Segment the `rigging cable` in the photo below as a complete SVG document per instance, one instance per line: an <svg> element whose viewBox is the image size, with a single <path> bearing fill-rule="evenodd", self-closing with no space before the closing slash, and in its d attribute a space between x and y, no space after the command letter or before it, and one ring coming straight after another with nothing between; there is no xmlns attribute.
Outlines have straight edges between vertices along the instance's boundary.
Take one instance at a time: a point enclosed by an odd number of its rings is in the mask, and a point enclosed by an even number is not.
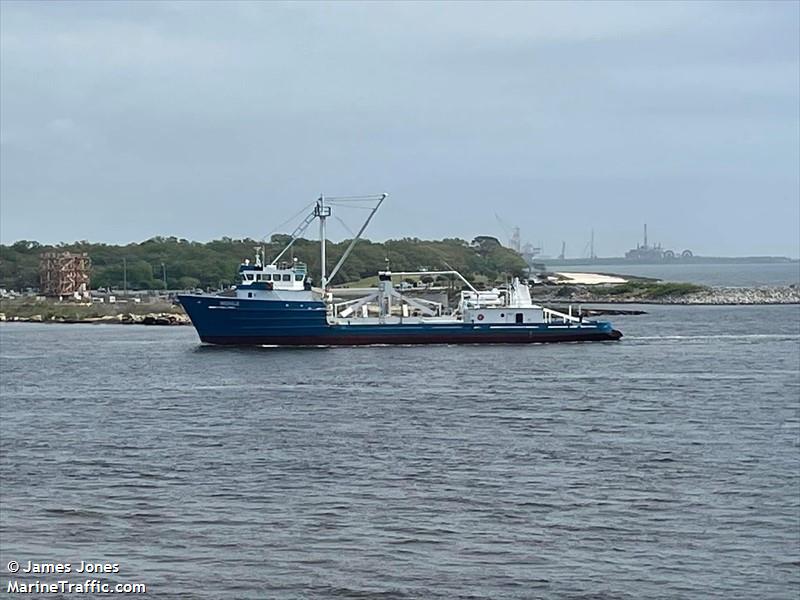
<svg viewBox="0 0 800 600"><path fill-rule="evenodd" d="M296 213L285 221L276 227L271 231L263 236L260 241L264 241L273 234L277 232L281 228L291 222L295 220L303 213L307 211L310 207L316 203L316 200L311 202L306 205Z"/></svg>

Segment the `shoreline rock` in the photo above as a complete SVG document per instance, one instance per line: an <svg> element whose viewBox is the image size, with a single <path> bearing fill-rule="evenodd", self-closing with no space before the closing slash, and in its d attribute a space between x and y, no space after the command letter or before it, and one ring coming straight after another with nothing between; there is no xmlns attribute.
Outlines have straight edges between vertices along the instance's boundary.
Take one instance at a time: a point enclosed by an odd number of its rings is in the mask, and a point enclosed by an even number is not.
<svg viewBox="0 0 800 600"><path fill-rule="evenodd" d="M631 294L620 295L599 293L588 286L575 286L575 290L571 295L558 296L559 289L550 294L542 294L540 289L534 288L533 301L543 303L574 303L624 304L689 305L777 305L800 304L800 288L789 286L771 286L744 288L724 287L708 288L700 291L677 295L668 295L656 298Z"/></svg>
<svg viewBox="0 0 800 600"><path fill-rule="evenodd" d="M111 324L134 325L177 326L192 325L188 315L175 313L151 313L145 315L127 314L108 315L99 317L89 317L69 318L53 316L45 320L42 315L35 315L28 317L13 316L3 315L2 322L18 322L23 323L27 322L44 323L77 324Z"/></svg>

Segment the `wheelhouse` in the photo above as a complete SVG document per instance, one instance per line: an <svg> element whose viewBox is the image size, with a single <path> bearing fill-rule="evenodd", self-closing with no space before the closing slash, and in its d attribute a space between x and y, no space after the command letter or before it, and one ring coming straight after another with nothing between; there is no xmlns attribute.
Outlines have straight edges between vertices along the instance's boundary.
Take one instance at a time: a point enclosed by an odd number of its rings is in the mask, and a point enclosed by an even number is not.
<svg viewBox="0 0 800 600"><path fill-rule="evenodd" d="M263 265L257 252L255 264L251 264L249 260L245 260L239 267L239 289L277 290L286 291L300 291L310 289L310 281L308 277L307 265L296 260L290 263L282 262L277 265L273 264Z"/></svg>

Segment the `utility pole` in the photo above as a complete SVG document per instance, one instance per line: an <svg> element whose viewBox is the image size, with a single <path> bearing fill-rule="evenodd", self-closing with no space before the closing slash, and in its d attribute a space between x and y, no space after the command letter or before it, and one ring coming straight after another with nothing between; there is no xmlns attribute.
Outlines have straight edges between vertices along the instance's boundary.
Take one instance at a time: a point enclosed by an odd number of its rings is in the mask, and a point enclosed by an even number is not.
<svg viewBox="0 0 800 600"><path fill-rule="evenodd" d="M124 296L126 299L128 294L127 291L127 262L126 257L123 257L123 280Z"/></svg>
<svg viewBox="0 0 800 600"><path fill-rule="evenodd" d="M167 287L167 277L165 263L161 262L163 279L164 289L166 293Z"/></svg>

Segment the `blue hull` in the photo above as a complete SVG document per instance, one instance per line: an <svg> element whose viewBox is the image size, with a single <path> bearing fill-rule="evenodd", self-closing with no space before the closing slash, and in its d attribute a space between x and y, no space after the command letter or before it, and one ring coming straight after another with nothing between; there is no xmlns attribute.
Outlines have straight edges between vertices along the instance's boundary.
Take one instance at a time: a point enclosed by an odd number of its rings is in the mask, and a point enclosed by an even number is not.
<svg viewBox="0 0 800 600"><path fill-rule="evenodd" d="M206 343L228 345L276 345L285 346L407 344L444 344L527 343L617 340L622 336L607 322L588 322L580 325L542 324L482 324L460 323L388 324L329 324L326 317L326 305L319 301L286 301L231 298L218 296L180 295L179 300L191 319L202 341Z"/></svg>

